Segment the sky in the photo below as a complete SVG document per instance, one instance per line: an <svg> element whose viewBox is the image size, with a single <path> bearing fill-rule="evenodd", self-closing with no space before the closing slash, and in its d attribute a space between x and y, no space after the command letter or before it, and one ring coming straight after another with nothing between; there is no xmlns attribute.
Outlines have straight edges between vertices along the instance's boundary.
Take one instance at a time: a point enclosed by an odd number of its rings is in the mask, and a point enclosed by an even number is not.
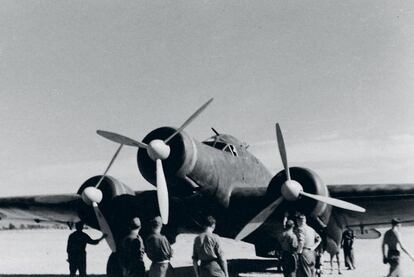
<svg viewBox="0 0 414 277"><path fill-rule="evenodd" d="M213 135L209 127L235 136L251 145L250 150L259 157L272 172L277 173L282 167L275 141L275 123L279 122L283 130L290 165L313 168L327 184L360 183L391 183L414 182L414 124L414 1L121 1L11 1L5 0L0 11L0 190L2 196L75 192L87 178L103 173L117 146L95 134L96 129L118 132L139 140L152 130L161 126L178 126L201 105L213 96L214 102L185 131L199 141ZM140 175L136 163L136 149L125 147L109 173L136 190L152 188Z"/></svg>

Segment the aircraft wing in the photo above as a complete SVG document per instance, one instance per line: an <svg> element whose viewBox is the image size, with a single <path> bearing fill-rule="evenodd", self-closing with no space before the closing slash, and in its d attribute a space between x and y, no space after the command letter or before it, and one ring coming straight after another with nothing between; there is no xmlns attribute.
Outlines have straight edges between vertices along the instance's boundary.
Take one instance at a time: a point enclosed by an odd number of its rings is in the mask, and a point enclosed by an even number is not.
<svg viewBox="0 0 414 277"><path fill-rule="evenodd" d="M393 217L399 217L405 225L414 225L414 184L375 184L371 185L328 185L330 196L348 201L366 208L366 213L359 213L333 208L333 214L344 226L359 227L363 226L370 228L387 227ZM0 198L0 218L10 220L24 220L38 222L57 222L61 223L76 222L80 220L78 213L78 206L82 201L79 195L75 194L62 194L58 195L47 195ZM233 199L240 204L246 205L246 201L250 198L252 206L259 200L264 200L262 198L264 191L253 190L255 195L249 194L243 189L243 193L238 197L239 193L233 194ZM236 205L238 209L240 205Z"/></svg>
<svg viewBox="0 0 414 277"><path fill-rule="evenodd" d="M363 185L328 185L329 191L331 196L337 198L348 201L366 208L366 213L359 213L338 209L333 209L333 215L344 225L352 227L363 227L372 228L389 227L392 218L396 217L400 218L404 225L414 225L414 184L365 184Z"/></svg>
<svg viewBox="0 0 414 277"><path fill-rule="evenodd" d="M367 232L376 228L389 227L392 218L397 217L401 219L403 225L414 225L414 184L357 184L353 185L328 185L330 196L339 199L358 205L366 209L366 213L360 213L333 207L331 216L337 226L342 229L346 226L356 229L363 229ZM247 218L252 218L257 214L257 210L261 210L270 203L266 197L263 189L239 188L233 191L230 203L231 214L237 214L241 207L250 207L245 211ZM268 220L256 233L262 235L260 231L274 228L273 224L278 220L274 218L273 220ZM285 208L283 203L274 213L280 213ZM232 226L242 227L244 225L237 222L231 222Z"/></svg>
<svg viewBox="0 0 414 277"><path fill-rule="evenodd" d="M77 208L80 202L82 201L80 196L76 194L61 194L59 195L44 195L34 196L12 197L8 197L0 198L0 216L1 220L14 221L33 221L38 223L41 222L50 222L61 223L63 224L76 222L80 220L78 215Z"/></svg>

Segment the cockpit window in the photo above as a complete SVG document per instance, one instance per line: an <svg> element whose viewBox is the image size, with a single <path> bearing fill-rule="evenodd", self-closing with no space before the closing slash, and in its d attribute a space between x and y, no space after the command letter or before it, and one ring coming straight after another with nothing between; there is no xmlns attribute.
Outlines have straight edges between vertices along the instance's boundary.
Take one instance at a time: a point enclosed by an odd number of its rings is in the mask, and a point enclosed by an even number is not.
<svg viewBox="0 0 414 277"><path fill-rule="evenodd" d="M227 144L223 149L223 151L226 151L231 153L232 155L237 157L238 155L237 151L234 145L230 144Z"/></svg>
<svg viewBox="0 0 414 277"><path fill-rule="evenodd" d="M228 152L234 156L238 157L238 153L235 146L234 145L225 143L218 140L213 140L212 139L202 142L207 145L211 146L215 148L223 151Z"/></svg>

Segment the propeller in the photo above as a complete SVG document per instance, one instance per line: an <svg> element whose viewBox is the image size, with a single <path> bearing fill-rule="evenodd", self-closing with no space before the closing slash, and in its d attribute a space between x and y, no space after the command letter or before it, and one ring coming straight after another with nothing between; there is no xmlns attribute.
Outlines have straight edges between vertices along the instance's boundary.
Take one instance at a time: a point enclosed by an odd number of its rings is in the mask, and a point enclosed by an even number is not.
<svg viewBox="0 0 414 277"><path fill-rule="evenodd" d="M213 100L213 98L211 98L197 110L174 132L171 136L167 138L164 142L167 143L176 135L179 133L195 119L201 112L205 110L205 109Z"/></svg>
<svg viewBox="0 0 414 277"><path fill-rule="evenodd" d="M341 200L334 198L318 195L308 193L301 190L300 194L318 201L323 202L329 205L344 209L358 212L362 212L362 213L366 211L365 209L357 205Z"/></svg>
<svg viewBox="0 0 414 277"><path fill-rule="evenodd" d="M281 196L274 201L251 220L242 229L237 235L235 239L240 240L244 238L261 226L276 209L280 205L284 199L288 201L295 201L302 197L307 197L339 208L359 212L365 212L365 209L354 204L341 200L329 197L304 192L301 184L291 178L285 145L280 125L276 122L276 134L279 151L284 168L287 180L284 183L281 188Z"/></svg>
<svg viewBox="0 0 414 277"><path fill-rule="evenodd" d="M263 223L283 201L283 197L281 196L278 198L263 210L251 220L249 222L238 234L235 239L235 240L239 241L247 236L263 224Z"/></svg>
<svg viewBox="0 0 414 277"><path fill-rule="evenodd" d="M104 216L101 212L98 205L101 201L103 197L102 191L98 188L101 183L117 157L123 146L123 144L121 143L111 160L103 174L97 183L94 187L88 187L83 190L82 194L82 198L85 203L92 206L101 232L106 235L105 238L112 252L116 252L116 244L111 229Z"/></svg>
<svg viewBox="0 0 414 277"><path fill-rule="evenodd" d="M137 141L128 137L115 133L107 131L99 130L97 130L97 134L107 139L120 144L124 144L125 145L138 147L147 149L148 145L144 143L140 142Z"/></svg>
<svg viewBox="0 0 414 277"><path fill-rule="evenodd" d="M82 193L82 198L85 203L92 206L101 232L106 235L105 238L112 252L116 252L116 244L111 230L105 218L101 212L98 206L98 205L102 199L103 198L102 191L95 187L86 187Z"/></svg>
<svg viewBox="0 0 414 277"><path fill-rule="evenodd" d="M98 182L95 186L95 188L98 188L100 184L106 175L113 163L117 157L123 146L123 144L120 144L120 145L115 153L106 169Z"/></svg>
<svg viewBox="0 0 414 277"><path fill-rule="evenodd" d="M292 196L296 198L295 200L301 196L303 196L340 208L353 211L360 212L365 212L365 209L361 207L351 203L341 200L329 197L304 192L302 186L298 182L291 180L290 175L287 159L287 155L282 133L280 128L280 124L276 123L276 132L278 143L280 155L283 163L287 178L287 182L284 183L285 187L284 190L282 186L282 195L286 197L289 201ZM288 194L292 191L292 195Z"/></svg>
<svg viewBox="0 0 414 277"><path fill-rule="evenodd" d="M213 100L213 98L211 98L193 113L174 133L164 140L155 139L148 144L143 143L122 135L115 133L101 130L97 130L97 134L105 138L114 142L140 148L146 149L149 156L152 160L156 162L156 175L157 195L158 203L163 224L167 224L169 216L169 200L168 189L162 163L162 161L168 158L170 154L170 149L168 142L188 126L197 116L202 113Z"/></svg>

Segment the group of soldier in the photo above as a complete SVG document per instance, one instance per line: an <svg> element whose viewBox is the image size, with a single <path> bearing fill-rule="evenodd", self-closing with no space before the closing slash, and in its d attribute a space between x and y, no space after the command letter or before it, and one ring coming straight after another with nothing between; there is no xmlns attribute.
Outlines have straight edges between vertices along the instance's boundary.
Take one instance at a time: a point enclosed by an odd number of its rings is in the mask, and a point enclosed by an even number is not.
<svg viewBox="0 0 414 277"><path fill-rule="evenodd" d="M321 242L322 240L318 233L306 223L306 218L304 214L300 214L295 216L296 224L292 219L287 220L284 231L281 238L282 262L283 273L285 277L306 276L315 276L315 270L316 258L315 251Z"/></svg>
<svg viewBox="0 0 414 277"><path fill-rule="evenodd" d="M129 225L129 233L122 239L118 245L117 254L119 265L122 272L122 276L129 277L136 277L145 276L146 271L144 263L145 253L152 262L149 272L149 277L162 276L167 276L167 272L171 270L172 268L169 262L173 253L172 249L166 237L161 234L162 222L160 217L156 217L150 221L152 231L144 243L139 233L141 228L141 221L138 217L132 219ZM69 236L67 248L70 276L75 276L77 271L79 271L79 276L86 276L86 253L85 249L87 244L98 244L105 236L95 240L91 239L87 234L83 232L83 223L80 222L76 224L76 231Z"/></svg>
<svg viewBox="0 0 414 277"><path fill-rule="evenodd" d="M144 242L139 233L141 228L141 222L139 218L133 218L129 225L129 233L118 243L117 254L118 260L122 277L142 277L146 276L146 270L144 262L145 253L152 263L148 272L148 277L158 277L175 276L173 268L170 263L173 253L173 251L168 240L161 232L163 224L159 215L150 221L151 229L151 233ZM204 231L195 238L193 248L193 266L196 277L228 277L227 263L225 258L217 235L213 233L216 223L214 217L208 216L205 220ZM87 234L83 232L83 223L76 223L76 231L69 236L67 248L70 276L75 276L77 271L79 271L79 276L86 276L86 253L85 249L87 244L91 244L95 245L105 238L105 235L95 240L91 239Z"/></svg>
<svg viewBox="0 0 414 277"><path fill-rule="evenodd" d="M315 269L318 265L317 258L319 254L323 253L323 247L318 247L322 240L318 233L311 227L306 224L306 217L303 215L298 215L295 217L296 223L292 220L287 220L281 240L282 256L282 264L284 276L289 277L315 276L315 274L320 276ZM400 256L400 249L408 255L410 259L414 261L414 258L406 248L402 242L401 235L399 231L401 227L401 222L398 218L394 218L391 222L392 228L385 232L382 244L383 264L389 264L390 268L387 277L401 277ZM342 234L341 246L344 252L344 262L348 270L355 270L355 264L353 250L354 232L348 228ZM338 273L341 274L339 267L339 259L338 262Z"/></svg>
<svg viewBox="0 0 414 277"><path fill-rule="evenodd" d="M162 225L162 221L160 217L156 217L150 221L151 233L144 243L139 233L141 226L141 222L139 218L133 218L130 224L130 231L128 235L121 240L117 251L119 260L119 264L122 272L122 276L127 277L138 277L145 276L146 271L144 263L144 255L146 254L152 262L148 274L149 277L166 276L172 269L170 262L173 252L169 242L165 236L161 234Z"/></svg>
<svg viewBox="0 0 414 277"><path fill-rule="evenodd" d="M141 227L141 222L139 218L133 218L129 225L129 234L120 241L117 252L123 277L143 277L146 273L144 262L145 253L152 262L148 273L148 277L156 277L175 276L173 268L170 263L173 251L167 238L161 232L163 224L160 217L156 217L150 221L152 232L144 242L139 234ZM307 224L305 215L299 213L293 220L289 219L285 224L285 229L280 240L282 252L281 258L284 277L313 277L317 271L317 253L322 253L320 245L322 238L314 229ZM226 260L219 242L219 237L213 233L216 226L216 221L211 215L205 219L204 230L194 239L192 259L195 277L229 277ZM83 230L83 223L78 222L76 226L76 231L69 236L67 248L70 276L75 276L78 270L80 276L86 276L86 245L91 244L95 245L105 238L105 235L95 240L91 239ZM385 233L382 245L383 261L390 265L389 276L400 276L400 253L398 249L402 249L414 262L414 258L403 245L399 231L402 223L397 219L392 219L392 228ZM353 244L354 236L352 230L348 229L343 232L341 245L344 249L344 260L348 269L355 269L353 253Z"/></svg>

